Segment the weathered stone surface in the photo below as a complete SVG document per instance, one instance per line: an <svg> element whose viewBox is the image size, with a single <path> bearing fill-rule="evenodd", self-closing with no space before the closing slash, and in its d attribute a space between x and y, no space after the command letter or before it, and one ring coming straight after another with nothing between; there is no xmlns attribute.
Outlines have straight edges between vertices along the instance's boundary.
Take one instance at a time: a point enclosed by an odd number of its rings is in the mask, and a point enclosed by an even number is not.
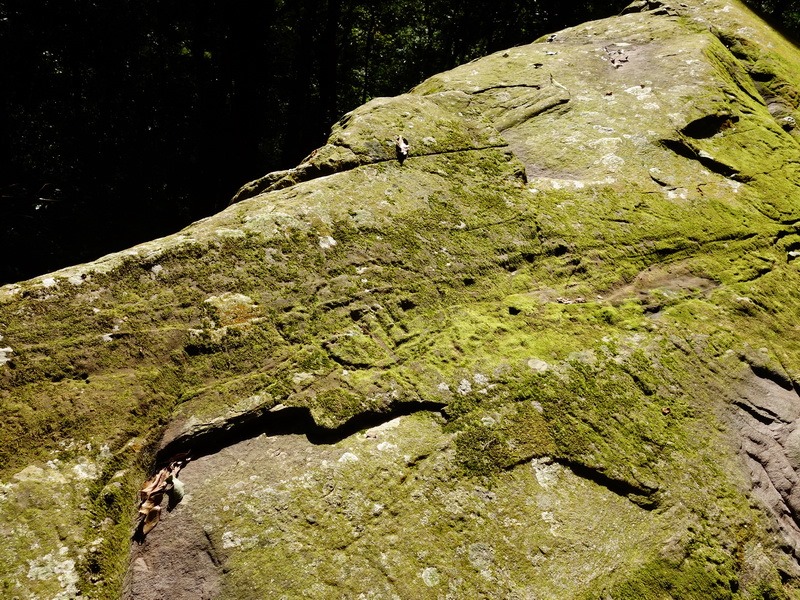
<svg viewBox="0 0 800 600"><path fill-rule="evenodd" d="M404 96L371 100L336 123L327 144L297 167L245 185L228 209L168 237L0 291L0 590L5 598L101 598L800 598L800 493L799 489L800 273L800 149L795 125L800 101L800 53L736 2L685 0L681 3L637 2L620 17L588 23L434 76ZM138 488L154 470L186 450L194 457L180 472L186 495L139 545L131 543ZM408 157L398 161L396 137L409 140Z"/></svg>

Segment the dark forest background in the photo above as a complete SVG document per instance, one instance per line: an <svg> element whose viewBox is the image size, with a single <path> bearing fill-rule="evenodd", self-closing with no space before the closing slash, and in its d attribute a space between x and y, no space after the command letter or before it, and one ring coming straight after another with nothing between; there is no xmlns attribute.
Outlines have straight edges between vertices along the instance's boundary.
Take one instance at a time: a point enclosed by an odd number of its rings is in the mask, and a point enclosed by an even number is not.
<svg viewBox="0 0 800 600"><path fill-rule="evenodd" d="M223 209L239 186L270 171L291 167L325 141L330 126L343 114L373 97L403 93L430 75L496 50L530 42L542 35L584 21L619 13L630 0L269 0L250 2L227 0L0 0L0 284L21 280L179 230L190 222ZM796 40L800 29L800 13L795 0L753 0L749 3Z"/></svg>

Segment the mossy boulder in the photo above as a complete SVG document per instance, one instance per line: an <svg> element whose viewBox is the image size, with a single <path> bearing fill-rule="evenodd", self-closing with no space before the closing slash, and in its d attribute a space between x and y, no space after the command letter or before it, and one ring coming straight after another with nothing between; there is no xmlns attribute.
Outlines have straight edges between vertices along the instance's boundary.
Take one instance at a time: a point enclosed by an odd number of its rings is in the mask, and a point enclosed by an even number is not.
<svg viewBox="0 0 800 600"><path fill-rule="evenodd" d="M335 124L327 144L294 168L245 184L227 209L166 238L0 290L0 596L14 598L232 598L800 598L800 132L800 52L734 0L686 0L680 3L636 2L621 16L581 25L434 76L404 96L373 99ZM192 457L181 473L186 496L139 545L132 542L138 486L184 451ZM397 155L396 137L409 140L408 157Z"/></svg>

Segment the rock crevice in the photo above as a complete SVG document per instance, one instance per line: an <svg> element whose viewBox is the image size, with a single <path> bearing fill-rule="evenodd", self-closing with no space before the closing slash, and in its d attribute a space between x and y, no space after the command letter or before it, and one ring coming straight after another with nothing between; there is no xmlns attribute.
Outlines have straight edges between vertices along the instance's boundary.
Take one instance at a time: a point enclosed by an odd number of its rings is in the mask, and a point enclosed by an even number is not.
<svg viewBox="0 0 800 600"><path fill-rule="evenodd" d="M257 436L303 435L313 444L333 444L363 429L377 426L401 416L423 411L439 411L446 405L436 402L395 402L382 411L363 410L338 427L330 428L317 425L308 407L295 407L279 405L255 410L217 422L190 426L188 431L163 440L155 461L157 466L169 463L173 456L187 453L193 458L216 453L225 448Z"/></svg>

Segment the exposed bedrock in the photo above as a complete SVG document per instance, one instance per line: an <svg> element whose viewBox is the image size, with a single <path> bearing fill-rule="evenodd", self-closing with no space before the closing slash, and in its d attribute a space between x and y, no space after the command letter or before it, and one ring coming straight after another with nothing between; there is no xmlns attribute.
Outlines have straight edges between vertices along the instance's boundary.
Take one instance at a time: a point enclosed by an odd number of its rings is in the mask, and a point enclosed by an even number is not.
<svg viewBox="0 0 800 600"><path fill-rule="evenodd" d="M619 17L586 23L435 75L399 97L374 99L334 123L327 143L296 167L246 184L228 208L177 233L86 264L0 288L0 596L22 598L617 598L800 598L800 494L798 490L800 341L800 146L795 125L800 101L800 52L734 0L685 0L679 3L637 1Z"/></svg>
<svg viewBox="0 0 800 600"><path fill-rule="evenodd" d="M796 559L800 559L800 478L797 473L800 468L800 396L792 383L780 375L755 367L742 381L736 389L734 421L742 436L742 450L746 457L751 474L754 495L766 505L776 520L781 534Z"/></svg>

